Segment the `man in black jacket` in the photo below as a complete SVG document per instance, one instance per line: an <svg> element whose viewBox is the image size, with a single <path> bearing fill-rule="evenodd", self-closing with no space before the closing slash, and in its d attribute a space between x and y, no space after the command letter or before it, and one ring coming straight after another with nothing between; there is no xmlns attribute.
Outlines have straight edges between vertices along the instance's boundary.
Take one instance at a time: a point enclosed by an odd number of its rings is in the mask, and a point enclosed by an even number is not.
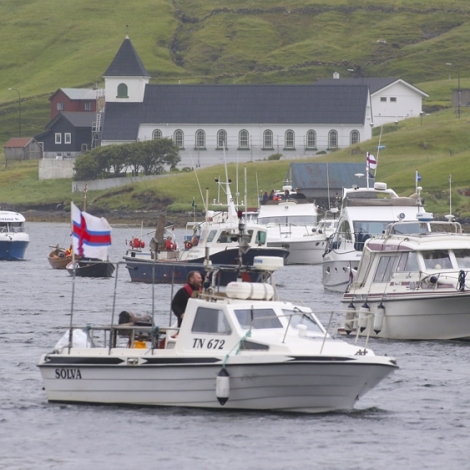
<svg viewBox="0 0 470 470"><path fill-rule="evenodd" d="M198 271L189 271L187 278L187 283L183 287L178 290L173 299L171 305L171 309L178 319L178 327L180 327L182 322L187 304L189 298L192 297L194 292L198 292L201 288L203 283L203 279L201 273Z"/></svg>

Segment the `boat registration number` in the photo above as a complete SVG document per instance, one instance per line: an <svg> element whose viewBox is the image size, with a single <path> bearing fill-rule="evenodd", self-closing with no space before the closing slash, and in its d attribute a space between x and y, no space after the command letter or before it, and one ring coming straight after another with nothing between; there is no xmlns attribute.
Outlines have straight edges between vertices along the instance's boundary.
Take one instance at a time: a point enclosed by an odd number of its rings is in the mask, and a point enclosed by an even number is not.
<svg viewBox="0 0 470 470"><path fill-rule="evenodd" d="M214 339L198 338L194 338L193 341L193 348L219 349L223 349L225 342L225 340Z"/></svg>
<svg viewBox="0 0 470 470"><path fill-rule="evenodd" d="M79 368L71 368L73 369L65 368L58 368L56 369L55 370L55 378L58 379L66 379L71 380L82 379L82 377L81 372Z"/></svg>

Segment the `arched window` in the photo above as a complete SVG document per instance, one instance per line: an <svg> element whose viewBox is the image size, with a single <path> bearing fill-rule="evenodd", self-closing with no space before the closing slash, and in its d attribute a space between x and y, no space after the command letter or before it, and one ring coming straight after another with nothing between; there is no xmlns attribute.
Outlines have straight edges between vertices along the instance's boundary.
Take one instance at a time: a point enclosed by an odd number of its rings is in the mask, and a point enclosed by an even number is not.
<svg viewBox="0 0 470 470"><path fill-rule="evenodd" d="M176 146L180 148L184 148L184 134L182 130L175 130L174 132L173 139Z"/></svg>
<svg viewBox="0 0 470 470"><path fill-rule="evenodd" d="M152 134L152 139L154 140L161 139L162 137L162 131L158 129L155 129Z"/></svg>
<svg viewBox="0 0 470 470"><path fill-rule="evenodd" d="M285 133L285 146L284 144L285 149L295 149L295 136L294 131L290 130L287 130Z"/></svg>
<svg viewBox="0 0 470 470"><path fill-rule="evenodd" d="M263 148L266 149L273 149L273 132L270 130L265 130L263 134Z"/></svg>
<svg viewBox="0 0 470 470"><path fill-rule="evenodd" d="M217 134L217 148L220 149L224 148L227 149L227 132L224 130L219 130Z"/></svg>
<svg viewBox="0 0 470 470"><path fill-rule="evenodd" d="M310 130L307 132L306 139L306 146L308 149L312 149L316 148L316 133L314 130Z"/></svg>
<svg viewBox="0 0 470 470"><path fill-rule="evenodd" d="M206 145L206 136L204 131L202 130L197 130L195 136L195 148L198 149L205 149Z"/></svg>
<svg viewBox="0 0 470 470"><path fill-rule="evenodd" d="M338 146L338 134L336 130L332 130L329 132L328 139L328 148L337 148Z"/></svg>
<svg viewBox="0 0 470 470"><path fill-rule="evenodd" d="M354 145L359 143L360 141L360 136L359 131L355 130L352 130L350 134L350 145Z"/></svg>
<svg viewBox="0 0 470 470"><path fill-rule="evenodd" d="M239 133L239 148L242 149L248 149L249 147L249 134L247 130L241 130Z"/></svg>
<svg viewBox="0 0 470 470"><path fill-rule="evenodd" d="M117 90L117 98L128 98L128 88L126 84L124 83L122 83L118 85Z"/></svg>

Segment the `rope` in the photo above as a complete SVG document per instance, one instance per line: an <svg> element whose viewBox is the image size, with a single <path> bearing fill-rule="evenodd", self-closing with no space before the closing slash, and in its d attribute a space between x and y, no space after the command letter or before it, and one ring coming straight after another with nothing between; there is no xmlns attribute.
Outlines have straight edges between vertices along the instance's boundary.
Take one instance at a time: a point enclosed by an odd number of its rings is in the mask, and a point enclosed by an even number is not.
<svg viewBox="0 0 470 470"><path fill-rule="evenodd" d="M237 351L236 351L235 355L239 355L238 354L243 343L247 338L251 337L251 329L247 331L247 332L233 348L229 351L225 357L222 368L225 368L226 363L230 355L233 351L234 349L238 347Z"/></svg>
<svg viewBox="0 0 470 470"><path fill-rule="evenodd" d="M465 271L461 270L460 271L458 276L458 280L457 285L458 290L463 292L465 289L465 285L466 275Z"/></svg>

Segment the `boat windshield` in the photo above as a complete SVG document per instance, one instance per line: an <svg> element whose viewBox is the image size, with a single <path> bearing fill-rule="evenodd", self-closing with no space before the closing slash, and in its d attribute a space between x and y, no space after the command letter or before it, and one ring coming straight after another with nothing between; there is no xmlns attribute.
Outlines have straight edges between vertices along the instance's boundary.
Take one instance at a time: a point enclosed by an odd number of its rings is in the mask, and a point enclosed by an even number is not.
<svg viewBox="0 0 470 470"><path fill-rule="evenodd" d="M371 235L377 235L382 234L385 230L386 226L391 222L388 221L353 221L354 233L365 233Z"/></svg>
<svg viewBox="0 0 470 470"><path fill-rule="evenodd" d="M235 309L234 312L240 325L244 329L249 329L251 324L253 329L263 329L282 328L282 325L274 310L269 308L259 309L252 309L248 308L246 309Z"/></svg>
<svg viewBox="0 0 470 470"><path fill-rule="evenodd" d="M423 251L422 254L424 262L426 269L434 269L438 270L445 269L452 269L452 264L449 256L449 252L446 250L430 250L428 251Z"/></svg>
<svg viewBox="0 0 470 470"><path fill-rule="evenodd" d="M392 228L391 233L396 234L421 234L429 232L429 224L416 222L417 223L398 223L394 224Z"/></svg>
<svg viewBox="0 0 470 470"><path fill-rule="evenodd" d="M24 223L22 222L0 222L0 232L24 232Z"/></svg>
<svg viewBox="0 0 470 470"><path fill-rule="evenodd" d="M294 225L315 225L317 220L316 216L310 215L305 215L301 216L278 216L258 218L258 222L261 224L266 225L270 224L289 225L289 224Z"/></svg>
<svg viewBox="0 0 470 470"><path fill-rule="evenodd" d="M298 310L290 309L283 309L283 313L287 316L288 320L290 317L290 325L295 328L297 325L301 324L306 326L308 331L318 332L319 333L324 333L322 329L311 315L307 313L304 313Z"/></svg>
<svg viewBox="0 0 470 470"><path fill-rule="evenodd" d="M457 250L453 250L458 264L458 268L461 269L466 269L470 268L470 249L455 249Z"/></svg>

